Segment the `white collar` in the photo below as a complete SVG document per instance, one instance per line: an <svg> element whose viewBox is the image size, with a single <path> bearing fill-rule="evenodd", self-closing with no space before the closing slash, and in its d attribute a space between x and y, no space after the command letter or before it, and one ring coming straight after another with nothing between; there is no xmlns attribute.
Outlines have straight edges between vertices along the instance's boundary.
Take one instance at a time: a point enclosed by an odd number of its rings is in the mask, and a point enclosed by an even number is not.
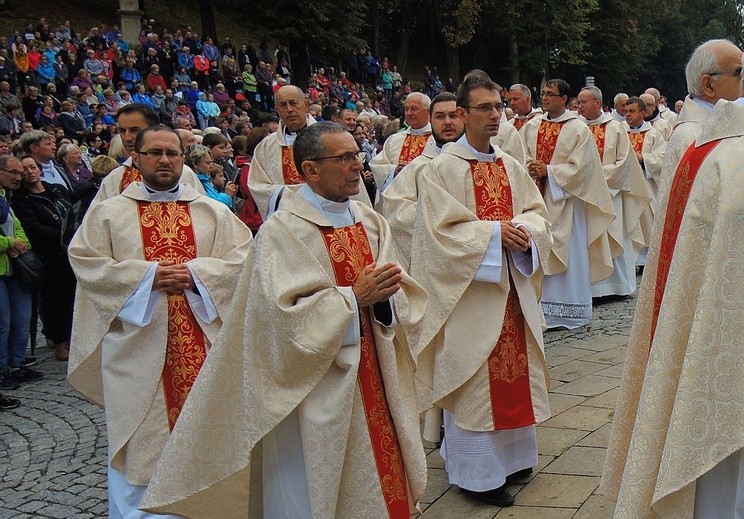
<svg viewBox="0 0 744 519"><path fill-rule="evenodd" d="M139 183L141 191L147 200L151 202L174 202L178 200L181 192L181 186L180 182L175 186L177 187L164 191L157 191L148 187L143 183Z"/></svg>
<svg viewBox="0 0 744 519"><path fill-rule="evenodd" d="M354 224L354 217L351 208L351 200L349 199L343 202L337 202L326 199L315 192L311 188L308 184L302 184L299 189L298 193L309 203L322 214L323 214L330 223L336 228L343 227ZM360 179L360 189L364 188L361 184Z"/></svg>
<svg viewBox="0 0 744 519"><path fill-rule="evenodd" d="M470 144L467 139L467 134L463 134L463 135L457 142L457 143L468 150L476 157L479 162L494 162L496 157L496 149L491 153L484 153L477 150L472 146ZM494 147L489 145L492 150Z"/></svg>
<svg viewBox="0 0 744 519"><path fill-rule="evenodd" d="M428 123L424 127L417 129L409 128L408 132L412 135L423 135L427 133L431 133L431 125L432 124Z"/></svg>

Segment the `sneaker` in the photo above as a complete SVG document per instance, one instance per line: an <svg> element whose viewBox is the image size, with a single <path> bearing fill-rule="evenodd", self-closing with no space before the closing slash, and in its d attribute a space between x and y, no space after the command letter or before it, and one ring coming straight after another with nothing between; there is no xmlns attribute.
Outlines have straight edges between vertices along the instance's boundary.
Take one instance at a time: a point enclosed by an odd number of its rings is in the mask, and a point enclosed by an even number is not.
<svg viewBox="0 0 744 519"><path fill-rule="evenodd" d="M38 371L33 370L24 366L15 369L11 369L11 377L20 382L26 382L38 380L44 378L44 374Z"/></svg>
<svg viewBox="0 0 744 519"><path fill-rule="evenodd" d="M28 368L38 364L38 358L34 356L26 356L23 365Z"/></svg>
<svg viewBox="0 0 744 519"><path fill-rule="evenodd" d="M18 389L20 386L19 382L12 376L10 370L8 369L5 371L0 371L0 389L11 390Z"/></svg>
<svg viewBox="0 0 744 519"><path fill-rule="evenodd" d="M0 411L9 410L14 409L20 406L20 401L0 395Z"/></svg>

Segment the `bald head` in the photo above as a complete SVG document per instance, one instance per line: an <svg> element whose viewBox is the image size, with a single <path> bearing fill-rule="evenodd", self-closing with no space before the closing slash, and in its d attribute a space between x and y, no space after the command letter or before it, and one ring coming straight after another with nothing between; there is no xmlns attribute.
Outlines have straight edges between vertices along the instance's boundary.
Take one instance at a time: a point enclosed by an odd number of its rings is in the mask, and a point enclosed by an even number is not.
<svg viewBox="0 0 744 519"><path fill-rule="evenodd" d="M307 115L309 108L309 103L302 90L294 85L285 85L278 89L275 95L276 110L283 123L289 131L296 132L304 128L307 123Z"/></svg>
<svg viewBox="0 0 744 519"><path fill-rule="evenodd" d="M193 132L187 129L178 128L175 131L178 135L181 141L182 145L184 149L188 149L196 143L195 138Z"/></svg>
<svg viewBox="0 0 744 519"><path fill-rule="evenodd" d="M652 88L647 88L644 93L645 94L650 94L654 99L656 104L658 105L661 95L658 89L651 87Z"/></svg>
<svg viewBox="0 0 744 519"><path fill-rule="evenodd" d="M646 109L645 110L645 116L647 117L651 116L654 112L656 108L656 101L653 95L646 93L639 95L640 100L645 104Z"/></svg>

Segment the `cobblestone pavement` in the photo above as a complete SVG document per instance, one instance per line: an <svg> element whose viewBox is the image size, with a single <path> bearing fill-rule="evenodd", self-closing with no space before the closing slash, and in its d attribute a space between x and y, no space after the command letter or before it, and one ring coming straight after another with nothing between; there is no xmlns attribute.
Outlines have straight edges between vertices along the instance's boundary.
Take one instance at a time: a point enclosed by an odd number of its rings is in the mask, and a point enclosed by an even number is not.
<svg viewBox="0 0 744 519"><path fill-rule="evenodd" d="M625 300L596 305L591 325L572 331L548 332L545 337L547 359L552 379L550 399L552 418L538 427L539 464L529 482L509 488L516 496L516 507L501 509L476 503L463 497L457 488L448 484L442 461L433 445L428 445L429 481L423 501L424 517L432 519L478 518L604 519L612 516L613 505L596 493L618 386L636 298L632 297ZM103 412L72 391L65 381L66 363L55 361L52 350L40 343L36 350L41 362L34 368L46 373L46 378L5 394L22 400L22 406L15 410L0 413L0 519L107 517L106 478L106 441Z"/></svg>

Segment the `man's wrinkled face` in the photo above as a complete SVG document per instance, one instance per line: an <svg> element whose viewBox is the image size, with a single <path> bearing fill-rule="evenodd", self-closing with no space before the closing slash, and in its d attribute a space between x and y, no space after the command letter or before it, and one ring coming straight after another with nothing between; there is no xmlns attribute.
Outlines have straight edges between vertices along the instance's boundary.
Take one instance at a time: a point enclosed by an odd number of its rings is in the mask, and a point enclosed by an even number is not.
<svg viewBox="0 0 744 519"><path fill-rule="evenodd" d="M531 109L531 98L524 95L519 89L514 89L509 92L509 104L513 111L518 115L525 116L530 113Z"/></svg>
<svg viewBox="0 0 744 519"><path fill-rule="evenodd" d="M405 120L412 129L421 129L429 123L429 113L424 107L420 99L418 98L408 98L404 103L404 114Z"/></svg>

